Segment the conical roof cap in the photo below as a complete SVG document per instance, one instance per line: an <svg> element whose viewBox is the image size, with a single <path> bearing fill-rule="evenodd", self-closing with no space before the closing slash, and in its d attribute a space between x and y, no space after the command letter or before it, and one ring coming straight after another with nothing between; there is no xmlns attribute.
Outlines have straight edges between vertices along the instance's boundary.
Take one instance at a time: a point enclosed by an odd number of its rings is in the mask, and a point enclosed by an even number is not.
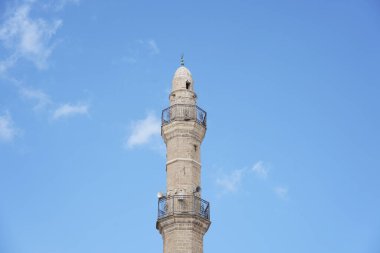
<svg viewBox="0 0 380 253"><path fill-rule="evenodd" d="M176 71L173 77L172 84L172 91L183 89L187 89L193 91L193 81L191 73L185 66L180 66Z"/></svg>

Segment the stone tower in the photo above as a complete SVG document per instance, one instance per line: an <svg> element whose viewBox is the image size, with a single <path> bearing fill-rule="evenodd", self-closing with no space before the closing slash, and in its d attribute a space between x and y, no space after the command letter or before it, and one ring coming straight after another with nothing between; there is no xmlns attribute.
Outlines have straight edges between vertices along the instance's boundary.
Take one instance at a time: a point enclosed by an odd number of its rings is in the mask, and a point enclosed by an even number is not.
<svg viewBox="0 0 380 253"><path fill-rule="evenodd" d="M181 65L175 72L172 82L172 91L169 96L170 106L162 111L162 121L161 134L167 149L166 173L167 179L167 194L158 193L158 217L156 226L163 238L163 253L203 253L203 237L207 231L210 225L210 210L209 203L201 198L201 168L200 149L206 130L206 112L196 105L197 96L194 90L194 84L191 73L184 65L182 57Z"/></svg>

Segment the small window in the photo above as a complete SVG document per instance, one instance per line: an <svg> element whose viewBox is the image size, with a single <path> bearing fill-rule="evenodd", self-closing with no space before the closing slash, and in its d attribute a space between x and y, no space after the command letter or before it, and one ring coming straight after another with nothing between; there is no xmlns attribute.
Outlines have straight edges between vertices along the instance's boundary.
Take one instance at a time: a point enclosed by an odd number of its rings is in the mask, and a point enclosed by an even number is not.
<svg viewBox="0 0 380 253"><path fill-rule="evenodd" d="M190 81L186 81L186 89L189 89L191 84Z"/></svg>

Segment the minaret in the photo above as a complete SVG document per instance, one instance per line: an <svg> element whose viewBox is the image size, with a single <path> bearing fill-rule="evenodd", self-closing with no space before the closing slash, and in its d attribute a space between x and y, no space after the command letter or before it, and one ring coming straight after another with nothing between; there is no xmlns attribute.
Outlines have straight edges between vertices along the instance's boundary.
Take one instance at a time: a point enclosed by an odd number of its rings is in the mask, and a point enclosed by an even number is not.
<svg viewBox="0 0 380 253"><path fill-rule="evenodd" d="M210 225L210 208L209 203L201 198L201 168L200 149L206 130L206 112L196 105L197 96L194 91L194 83L190 71L184 66L183 55L181 61L181 66L176 70L172 82L172 91L169 96L170 106L162 111L162 121L161 134L167 149L166 173L167 179L167 194L158 193L158 217L156 226L163 238L163 253L203 253L203 237Z"/></svg>

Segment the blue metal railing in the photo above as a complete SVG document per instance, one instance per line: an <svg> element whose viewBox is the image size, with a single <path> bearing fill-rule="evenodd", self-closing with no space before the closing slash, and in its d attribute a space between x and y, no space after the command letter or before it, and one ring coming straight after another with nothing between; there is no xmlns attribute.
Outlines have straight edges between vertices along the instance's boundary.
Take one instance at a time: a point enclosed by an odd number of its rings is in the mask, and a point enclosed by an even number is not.
<svg viewBox="0 0 380 253"><path fill-rule="evenodd" d="M170 106L162 111L162 126L168 124L173 121L195 121L200 124L206 127L207 123L206 118L207 120L207 113L199 107L195 105L179 104L178 104Z"/></svg>
<svg viewBox="0 0 380 253"><path fill-rule="evenodd" d="M210 203L194 195L175 195L168 197L163 197L158 200L158 220L169 215L178 214L194 214L209 220L210 218Z"/></svg>

